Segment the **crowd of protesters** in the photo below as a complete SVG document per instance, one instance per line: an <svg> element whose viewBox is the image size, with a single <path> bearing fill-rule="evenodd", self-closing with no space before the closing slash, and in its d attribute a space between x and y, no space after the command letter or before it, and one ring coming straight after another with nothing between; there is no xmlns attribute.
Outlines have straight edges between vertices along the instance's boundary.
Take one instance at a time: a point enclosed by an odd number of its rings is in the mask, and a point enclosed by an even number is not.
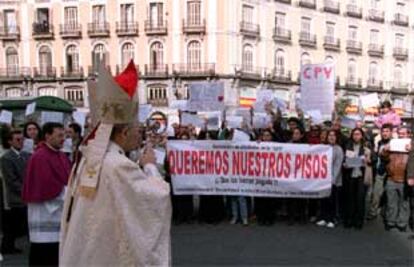
<svg viewBox="0 0 414 267"><path fill-rule="evenodd" d="M173 207L173 220L175 224L192 223L197 222L211 224L226 222L248 226L253 223L269 226L278 221L283 221L290 225L312 223L322 227L334 228L341 224L346 228L362 229L366 221L381 217L386 230L396 229L404 232L414 228L414 153L411 145L407 145L405 152L390 152L390 139L395 138L413 138L411 129L403 125L399 117L393 111L390 103L386 100L381 107L381 113L375 124L378 133L365 127L362 122L358 122L355 128L345 133L339 118L319 124L313 124L305 119L303 114L286 119L282 118L280 111L274 111L268 105L265 110L271 118L270 123L265 127L258 129L251 127L251 123L245 121L237 128L230 128L225 120L217 131L197 128L191 125L173 124L173 134L160 133L145 126L142 127L142 136L145 140L144 147L149 146L165 156L167 140L232 140L235 130L244 132L252 141L318 145L322 144L332 146L332 189L329 197L322 199L256 197L209 195L210 196L171 195ZM43 257L50 257L50 252L58 258L59 234L59 224L63 206L63 198L71 166L77 154L82 141L82 126L72 123L66 127L58 123L46 123L41 129L36 122L27 122L20 131L3 125L1 133L2 143L0 154L1 201L2 207L1 217L3 236L1 247L2 254L22 253L15 243L17 237L28 235L30 242L30 263L41 265ZM157 162L158 168L167 181L171 182L168 163L165 159ZM348 158L360 158L363 164L357 167L348 165ZM131 160L137 161L140 150L129 154Z"/></svg>

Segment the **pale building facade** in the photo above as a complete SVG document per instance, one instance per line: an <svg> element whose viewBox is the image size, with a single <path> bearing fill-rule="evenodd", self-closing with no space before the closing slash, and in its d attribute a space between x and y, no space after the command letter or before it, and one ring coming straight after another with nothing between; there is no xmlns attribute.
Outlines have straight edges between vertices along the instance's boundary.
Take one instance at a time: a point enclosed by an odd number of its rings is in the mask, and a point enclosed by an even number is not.
<svg viewBox="0 0 414 267"><path fill-rule="evenodd" d="M348 97L356 101L358 95L370 92L377 92L384 98L399 99L412 104L412 86L414 79L414 1L400 0L349 0L345 1L325 0L105 0L26 0L20 1L0 0L0 96L7 97L54 95L67 99L79 107L86 107L86 79L94 75L98 62L104 60L115 76L132 57L140 70L140 103L151 103L163 111L173 99L185 97L187 84L195 81L218 80L225 82L227 105L236 107L240 105L240 98L251 97L261 88L272 88L277 96L293 103L299 87L298 75L301 64L334 61L336 68L338 97Z"/></svg>

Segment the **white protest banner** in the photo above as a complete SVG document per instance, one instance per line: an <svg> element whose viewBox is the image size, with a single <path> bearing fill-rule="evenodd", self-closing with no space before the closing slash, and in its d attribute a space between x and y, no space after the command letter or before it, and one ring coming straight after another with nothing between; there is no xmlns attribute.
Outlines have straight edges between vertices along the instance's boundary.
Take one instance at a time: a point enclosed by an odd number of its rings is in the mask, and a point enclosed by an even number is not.
<svg viewBox="0 0 414 267"><path fill-rule="evenodd" d="M332 148L324 145L310 145L290 144L267 142L263 143L251 142L216 141L169 141L167 145L167 157L171 173L174 195L222 195L278 197L287 198L320 198L329 196L331 188Z"/></svg>
<svg viewBox="0 0 414 267"><path fill-rule="evenodd" d="M390 140L390 151L395 152L404 152L408 153L407 146L409 146L411 143L411 139L407 138L400 138L402 139L396 138L394 138Z"/></svg>
<svg viewBox="0 0 414 267"><path fill-rule="evenodd" d="M50 122L63 123L64 118L64 114L60 112L56 112L44 111L42 112L41 113L41 124L43 125L46 123Z"/></svg>
<svg viewBox="0 0 414 267"><path fill-rule="evenodd" d="M240 128L242 126L243 118L244 117L238 116L226 116L227 125L231 128Z"/></svg>
<svg viewBox="0 0 414 267"><path fill-rule="evenodd" d="M144 105L139 105L138 120L141 123L145 123L150 116L152 111L152 105L148 104L142 104Z"/></svg>
<svg viewBox="0 0 414 267"><path fill-rule="evenodd" d="M191 83L188 88L190 96L188 103L188 110L193 111L216 111L224 109L224 83L220 82L202 82L200 83Z"/></svg>
<svg viewBox="0 0 414 267"><path fill-rule="evenodd" d="M175 109L183 111L185 111L187 110L188 100L174 100L170 101L170 103L169 108L171 109Z"/></svg>
<svg viewBox="0 0 414 267"><path fill-rule="evenodd" d="M360 98L361 105L364 110L375 107L378 107L380 104L379 98L377 93L371 93L373 94L361 95Z"/></svg>
<svg viewBox="0 0 414 267"><path fill-rule="evenodd" d="M205 124L205 120L199 117L198 115L189 113L182 113L181 118L181 124L186 126L190 125L198 127L203 128Z"/></svg>
<svg viewBox="0 0 414 267"><path fill-rule="evenodd" d="M334 108L334 102L335 76L334 65L331 63L327 63L323 64L308 64L301 67L301 95L300 97L301 101L300 106L303 111L320 110L321 113L324 119L331 119Z"/></svg>
<svg viewBox="0 0 414 267"><path fill-rule="evenodd" d="M36 102L34 102L26 106L25 116L28 116L34 113L36 108Z"/></svg>
<svg viewBox="0 0 414 267"><path fill-rule="evenodd" d="M256 101L254 106L254 110L258 112L263 112L265 109L265 105L272 102L274 98L274 94L272 90L266 89L267 90L262 90L258 91Z"/></svg>
<svg viewBox="0 0 414 267"><path fill-rule="evenodd" d="M6 110L2 110L0 113L0 123L2 123L10 125L12 124L13 114L12 112Z"/></svg>

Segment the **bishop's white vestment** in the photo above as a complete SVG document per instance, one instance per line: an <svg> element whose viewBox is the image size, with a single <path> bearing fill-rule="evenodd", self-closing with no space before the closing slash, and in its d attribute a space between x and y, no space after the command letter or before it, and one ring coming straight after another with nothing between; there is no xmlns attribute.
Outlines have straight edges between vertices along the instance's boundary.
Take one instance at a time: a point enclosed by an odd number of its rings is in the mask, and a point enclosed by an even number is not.
<svg viewBox="0 0 414 267"><path fill-rule="evenodd" d="M111 142L104 158L99 180L99 184L94 198L86 198L75 191L72 205L69 198L66 199L64 215L62 219L62 233L60 253L60 266L167 266L171 264L170 232L171 214L170 187L162 178L154 164L148 164L144 167L144 171L134 162L128 159L120 147ZM70 221L66 222L69 215Z"/></svg>

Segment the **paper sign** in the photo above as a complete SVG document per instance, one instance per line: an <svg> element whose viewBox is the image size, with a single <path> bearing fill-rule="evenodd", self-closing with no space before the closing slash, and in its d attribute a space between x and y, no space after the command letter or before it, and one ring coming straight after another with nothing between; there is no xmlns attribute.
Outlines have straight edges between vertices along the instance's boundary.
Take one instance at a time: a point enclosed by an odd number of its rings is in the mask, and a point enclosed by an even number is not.
<svg viewBox="0 0 414 267"><path fill-rule="evenodd" d="M72 139L70 138L66 138L63 145L62 152L66 153L70 153L74 152L72 150Z"/></svg>
<svg viewBox="0 0 414 267"><path fill-rule="evenodd" d="M285 100L277 98L274 98L272 102L274 108L276 108L280 109L281 112L286 112L287 110L287 102Z"/></svg>
<svg viewBox="0 0 414 267"><path fill-rule="evenodd" d="M188 86L189 90L190 98L188 102L188 107L190 111L216 111L224 109L224 83L220 82L204 82L202 83L193 83Z"/></svg>
<svg viewBox="0 0 414 267"><path fill-rule="evenodd" d="M252 116L250 108L239 108L235 109L232 113L233 116L239 116L243 117L244 120L249 121L251 120L251 116Z"/></svg>
<svg viewBox="0 0 414 267"><path fill-rule="evenodd" d="M166 156L166 151L162 149L154 149L154 151L156 159L156 163L160 165L164 165Z"/></svg>
<svg viewBox="0 0 414 267"><path fill-rule="evenodd" d="M175 136L175 132L173 127L170 125L168 125L167 128L167 136L169 137L173 137Z"/></svg>
<svg viewBox="0 0 414 267"><path fill-rule="evenodd" d="M205 120L201 118L195 114L186 113L182 113L181 118L181 124L184 125L190 125L203 128L205 124Z"/></svg>
<svg viewBox="0 0 414 267"><path fill-rule="evenodd" d="M259 129L266 128L268 127L269 123L273 122L272 121L271 117L265 113L255 113L253 119L253 126L255 129Z"/></svg>
<svg viewBox="0 0 414 267"><path fill-rule="evenodd" d="M411 139L407 138L408 139L399 139L395 138L397 139L391 139L390 142L390 151L395 152L408 152L406 148L407 146L411 144Z"/></svg>
<svg viewBox="0 0 414 267"><path fill-rule="evenodd" d="M350 168L354 168L363 167L365 163L364 162L364 157L347 157L345 161L345 164Z"/></svg>
<svg viewBox="0 0 414 267"><path fill-rule="evenodd" d="M50 122L63 123L64 118L64 114L60 112L54 112L44 111L42 112L41 113L41 124L43 125L46 123Z"/></svg>
<svg viewBox="0 0 414 267"><path fill-rule="evenodd" d="M187 110L188 100L174 100L170 101L170 106L169 104L170 109L175 109L183 111L185 111Z"/></svg>
<svg viewBox="0 0 414 267"><path fill-rule="evenodd" d="M354 119L349 117L342 117L341 120L341 126L349 129L354 129L356 126L356 122L358 122Z"/></svg>
<svg viewBox="0 0 414 267"><path fill-rule="evenodd" d="M364 95L360 96L361 105L363 109L373 108L374 107L378 107L380 104L379 100L378 95L377 93L371 93L373 94Z"/></svg>
<svg viewBox="0 0 414 267"><path fill-rule="evenodd" d="M250 141L250 136L244 132L239 130L234 130L233 136L232 140L235 141L239 141L241 142L246 141Z"/></svg>
<svg viewBox="0 0 414 267"><path fill-rule="evenodd" d="M321 114L324 119L331 119L334 108L334 101L335 97L334 93L335 85L335 74L334 65L331 63L326 63L324 64L307 64L301 67L301 95L300 97L301 101L300 106L303 110L303 111L320 110Z"/></svg>
<svg viewBox="0 0 414 267"><path fill-rule="evenodd" d="M31 154L32 152L33 154L34 147L34 143L33 139L25 138L23 144L23 145L22 151L24 151Z"/></svg>
<svg viewBox="0 0 414 267"><path fill-rule="evenodd" d="M396 99L395 101L394 99L393 108L398 109L403 109L404 111L404 101L400 99Z"/></svg>
<svg viewBox="0 0 414 267"><path fill-rule="evenodd" d="M263 112L265 109L265 105L268 103L272 102L274 97L273 92L272 90L259 90L257 94L256 102L254 106L254 110L259 112Z"/></svg>
<svg viewBox="0 0 414 267"><path fill-rule="evenodd" d="M221 112L204 112L199 114L199 118L200 117L206 120L207 120L207 130L217 130L220 128L221 120Z"/></svg>
<svg viewBox="0 0 414 267"><path fill-rule="evenodd" d="M26 106L25 116L28 116L34 113L36 108L36 102L34 102Z"/></svg>
<svg viewBox="0 0 414 267"><path fill-rule="evenodd" d="M87 114L86 112L76 111L74 112L73 112L72 116L75 122L79 124L82 128L83 129L85 125L86 121Z"/></svg>
<svg viewBox="0 0 414 267"><path fill-rule="evenodd" d="M324 123L323 122L323 118L321 112L318 110L309 110L311 111L307 111L307 114L311 117L312 121L312 123L315 125Z"/></svg>
<svg viewBox="0 0 414 267"><path fill-rule="evenodd" d="M228 126L229 127L234 129L236 128L240 128L242 124L243 120L243 117L239 116L227 116L226 119Z"/></svg>
<svg viewBox="0 0 414 267"><path fill-rule="evenodd" d="M2 110L0 114L0 123L2 123L10 125L12 124L13 113L9 111L5 110Z"/></svg>
<svg viewBox="0 0 414 267"><path fill-rule="evenodd" d="M148 104L142 104L144 105L139 105L139 113L138 115L140 124L141 123L146 123L147 119L150 117L152 110L152 105Z"/></svg>

